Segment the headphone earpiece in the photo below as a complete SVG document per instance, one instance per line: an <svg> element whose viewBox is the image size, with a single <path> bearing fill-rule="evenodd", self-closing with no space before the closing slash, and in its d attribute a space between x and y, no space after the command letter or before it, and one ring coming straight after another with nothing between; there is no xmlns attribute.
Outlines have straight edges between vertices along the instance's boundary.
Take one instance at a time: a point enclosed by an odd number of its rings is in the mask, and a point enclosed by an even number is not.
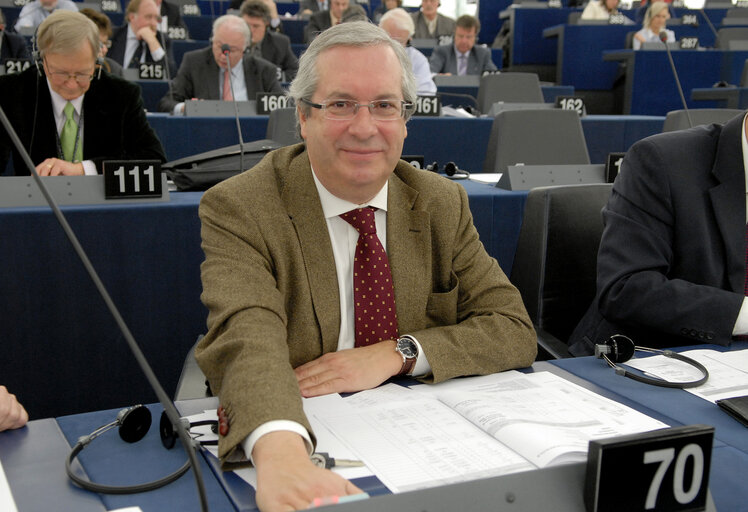
<svg viewBox="0 0 748 512"><path fill-rule="evenodd" d="M626 336L617 334L612 336L603 344L599 344L595 345L595 357L602 358L604 354L615 363L624 363L633 357L635 350L634 342Z"/></svg>
<svg viewBox="0 0 748 512"><path fill-rule="evenodd" d="M150 428L152 416L149 410L142 405L138 405L125 409L121 410L118 414L116 422L119 426L119 435L121 439L128 443L134 443L141 440L146 434Z"/></svg>
<svg viewBox="0 0 748 512"><path fill-rule="evenodd" d="M444 170L445 173L448 177L456 179L463 179L469 177L469 172L464 170L459 169L459 168L455 163L450 161L445 165Z"/></svg>

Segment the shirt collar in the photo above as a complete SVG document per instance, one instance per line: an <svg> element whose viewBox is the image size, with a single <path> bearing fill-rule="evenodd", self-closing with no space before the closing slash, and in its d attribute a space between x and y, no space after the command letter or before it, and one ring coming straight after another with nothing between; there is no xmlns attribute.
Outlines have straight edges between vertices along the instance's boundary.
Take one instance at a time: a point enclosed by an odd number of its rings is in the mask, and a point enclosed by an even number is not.
<svg viewBox="0 0 748 512"><path fill-rule="evenodd" d="M47 77L47 82L52 102L53 110L56 118L64 117L63 111L68 101L61 96L56 92L52 88ZM84 94L70 101L73 105L76 114L80 117L80 114L85 93Z"/></svg>
<svg viewBox="0 0 748 512"><path fill-rule="evenodd" d="M741 132L742 150L744 169L744 173L746 173L746 179L745 177L746 187L746 195L748 195L748 142L746 130L746 122L748 122L748 115L747 113L743 120Z"/></svg>
<svg viewBox="0 0 748 512"><path fill-rule="evenodd" d="M326 219L336 217L353 209L371 206L386 212L387 208L388 188L387 182L378 193L369 201L365 204L359 205L337 197L327 190L317 177L313 170L312 172L313 178L318 192L324 215Z"/></svg>

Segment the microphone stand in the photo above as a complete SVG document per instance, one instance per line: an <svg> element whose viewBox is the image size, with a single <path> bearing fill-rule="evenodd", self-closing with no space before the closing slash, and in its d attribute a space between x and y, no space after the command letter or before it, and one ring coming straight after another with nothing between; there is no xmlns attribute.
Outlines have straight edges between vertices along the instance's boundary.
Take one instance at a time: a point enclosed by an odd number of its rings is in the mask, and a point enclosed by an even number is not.
<svg viewBox="0 0 748 512"><path fill-rule="evenodd" d="M28 153L23 146L2 107L0 107L0 121L4 127L17 151L22 157L37 185L56 217L82 263L117 324L143 373L156 394L167 416L177 431L189 459L194 475L201 505L201 510L208 512L208 505L202 473L195 451L195 447L191 438L180 421L180 416L171 400L163 389L128 327L69 224L38 174L34 165Z"/></svg>
<svg viewBox="0 0 748 512"><path fill-rule="evenodd" d="M220 47L226 59L228 73L228 77L232 96L232 100L235 111L235 117L239 141L240 159L240 173L245 171L243 163L243 138L240 124L237 101L234 93L233 82L231 79L231 65L229 57L230 52L230 48L228 44L224 44Z"/></svg>
<svg viewBox="0 0 748 512"><path fill-rule="evenodd" d="M675 67L670 48L667 41L668 37L667 33L664 29L659 33L659 37L665 46L670 65L675 79L677 88L689 123L689 127L693 128L693 124L683 91L679 78L678 74Z"/></svg>

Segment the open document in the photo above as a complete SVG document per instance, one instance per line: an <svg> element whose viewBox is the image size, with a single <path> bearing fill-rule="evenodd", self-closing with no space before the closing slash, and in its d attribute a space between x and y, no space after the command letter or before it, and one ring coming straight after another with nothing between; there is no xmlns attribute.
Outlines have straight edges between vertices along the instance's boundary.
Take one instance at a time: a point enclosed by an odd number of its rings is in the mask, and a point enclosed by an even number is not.
<svg viewBox="0 0 748 512"><path fill-rule="evenodd" d="M499 374L454 380L438 385L422 385L406 388L392 384L353 395L323 411L308 411L346 444L377 476L393 492L402 492L480 478L484 478L558 464L585 460L589 440L666 428L665 424L548 373L524 374L516 372L505 372Z"/></svg>
<svg viewBox="0 0 748 512"><path fill-rule="evenodd" d="M722 352L706 349L699 349L682 352L682 355L689 357L701 363L709 372L709 380L700 386L685 390L713 403L717 400L739 396L748 395L748 350ZM693 380L700 378L702 373L692 366L662 355L627 360L626 365L636 368L648 374L672 381L681 382Z"/></svg>

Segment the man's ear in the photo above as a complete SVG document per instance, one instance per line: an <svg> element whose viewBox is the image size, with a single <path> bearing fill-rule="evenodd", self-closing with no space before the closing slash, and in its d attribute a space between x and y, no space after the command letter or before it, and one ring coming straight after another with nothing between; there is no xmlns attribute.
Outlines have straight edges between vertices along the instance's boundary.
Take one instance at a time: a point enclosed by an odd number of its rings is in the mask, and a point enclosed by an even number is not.
<svg viewBox="0 0 748 512"><path fill-rule="evenodd" d="M306 140L306 127L307 117L304 113L304 109L300 108L302 107L298 105L296 106L299 120L299 131L302 139Z"/></svg>

